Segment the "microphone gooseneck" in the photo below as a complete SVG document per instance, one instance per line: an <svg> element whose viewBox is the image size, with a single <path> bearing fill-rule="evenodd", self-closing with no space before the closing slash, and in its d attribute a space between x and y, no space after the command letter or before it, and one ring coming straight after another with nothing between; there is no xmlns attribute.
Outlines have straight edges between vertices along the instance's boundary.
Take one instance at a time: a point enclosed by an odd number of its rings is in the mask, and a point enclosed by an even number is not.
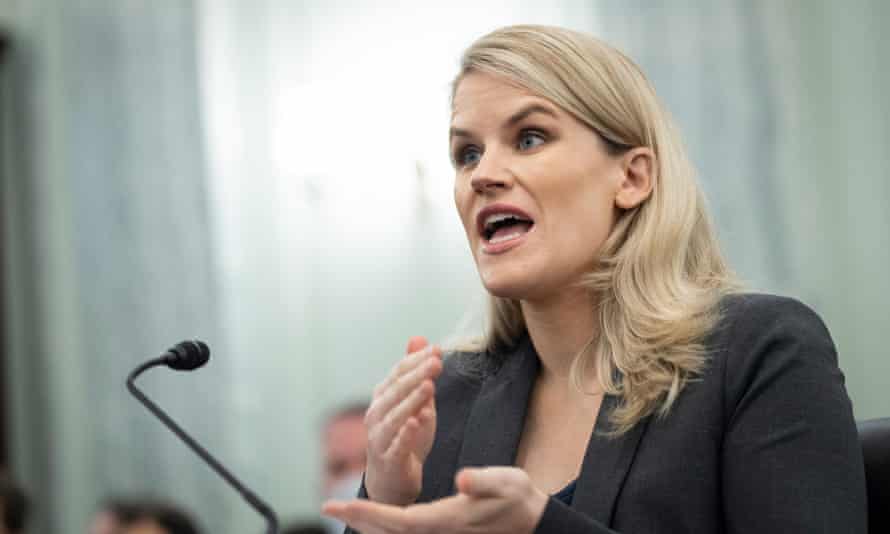
<svg viewBox="0 0 890 534"><path fill-rule="evenodd" d="M265 518L267 525L267 534L279 534L278 517L272 508L249 489L184 430L158 406L145 395L135 384L136 378L145 371L153 367L164 365L176 370L194 370L206 364L209 360L210 350L204 342L195 340L181 342L167 351L159 357L147 361L137 367L127 377L126 384L128 391L220 476L241 495L243 499Z"/></svg>

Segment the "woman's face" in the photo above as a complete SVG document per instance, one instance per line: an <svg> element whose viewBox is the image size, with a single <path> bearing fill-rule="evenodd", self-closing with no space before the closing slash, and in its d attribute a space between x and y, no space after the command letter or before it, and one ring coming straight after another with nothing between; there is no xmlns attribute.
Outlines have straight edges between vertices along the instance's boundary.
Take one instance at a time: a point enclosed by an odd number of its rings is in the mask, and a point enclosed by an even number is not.
<svg viewBox="0 0 890 534"><path fill-rule="evenodd" d="M498 77L472 71L460 81L454 96L450 140L452 160L456 170L454 192L456 205L483 283L490 293L500 297L527 300L546 299L577 282L594 264L599 249L609 234L621 203L618 199L628 187L627 157L608 154L602 141L594 131L549 101Z"/></svg>

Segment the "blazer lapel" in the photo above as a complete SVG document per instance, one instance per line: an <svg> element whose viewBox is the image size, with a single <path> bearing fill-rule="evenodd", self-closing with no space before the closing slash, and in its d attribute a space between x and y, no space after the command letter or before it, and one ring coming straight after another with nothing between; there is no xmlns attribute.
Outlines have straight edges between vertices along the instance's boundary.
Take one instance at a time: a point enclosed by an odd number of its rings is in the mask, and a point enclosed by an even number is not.
<svg viewBox="0 0 890 534"><path fill-rule="evenodd" d="M513 353L507 356L500 370L484 382L469 415L456 468L472 466L514 465L532 389L541 363L527 335ZM610 428L609 417L620 401L617 396L605 396L586 450L573 500L572 507L607 525L611 524L616 500L631 466L639 444L651 417L647 417L626 433L615 438L604 435ZM453 485L447 494L454 492Z"/></svg>
<svg viewBox="0 0 890 534"><path fill-rule="evenodd" d="M604 434L609 430L609 417L620 402L618 397L609 395L604 397L584 458L578 482L573 499L572 507L581 511L606 525L612 525L615 502L630 468L641 438L645 432L651 417L646 417L625 434L617 437L609 437Z"/></svg>
<svg viewBox="0 0 890 534"><path fill-rule="evenodd" d="M472 466L514 465L525 418L529 397L539 369L539 360L527 335L518 345L512 354L507 355L499 371L484 382L470 414L465 430L463 443L458 460L458 468Z"/></svg>

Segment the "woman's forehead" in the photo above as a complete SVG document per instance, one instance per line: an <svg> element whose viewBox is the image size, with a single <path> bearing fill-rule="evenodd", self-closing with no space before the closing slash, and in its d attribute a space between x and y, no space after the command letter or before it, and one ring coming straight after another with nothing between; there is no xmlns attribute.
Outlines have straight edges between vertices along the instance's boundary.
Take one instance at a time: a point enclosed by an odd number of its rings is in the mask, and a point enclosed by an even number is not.
<svg viewBox="0 0 890 534"><path fill-rule="evenodd" d="M558 116L560 111L558 107L547 99L506 78L485 73L473 72L462 78L456 88L452 104L451 126L460 129L481 119L488 120L505 119L525 108L532 107L549 111L550 115Z"/></svg>

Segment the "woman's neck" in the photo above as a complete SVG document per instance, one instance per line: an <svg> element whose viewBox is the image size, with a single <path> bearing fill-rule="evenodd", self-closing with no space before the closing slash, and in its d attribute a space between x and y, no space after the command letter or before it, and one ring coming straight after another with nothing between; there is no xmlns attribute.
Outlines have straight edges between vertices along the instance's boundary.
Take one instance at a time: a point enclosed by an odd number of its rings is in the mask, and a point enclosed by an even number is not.
<svg viewBox="0 0 890 534"><path fill-rule="evenodd" d="M542 301L521 301L521 307L528 332L541 361L541 375L539 379L543 382L567 382L572 362L579 352L587 346L598 331L594 300L587 292L572 289ZM586 379L588 383L596 377L589 374L592 369L587 369Z"/></svg>

